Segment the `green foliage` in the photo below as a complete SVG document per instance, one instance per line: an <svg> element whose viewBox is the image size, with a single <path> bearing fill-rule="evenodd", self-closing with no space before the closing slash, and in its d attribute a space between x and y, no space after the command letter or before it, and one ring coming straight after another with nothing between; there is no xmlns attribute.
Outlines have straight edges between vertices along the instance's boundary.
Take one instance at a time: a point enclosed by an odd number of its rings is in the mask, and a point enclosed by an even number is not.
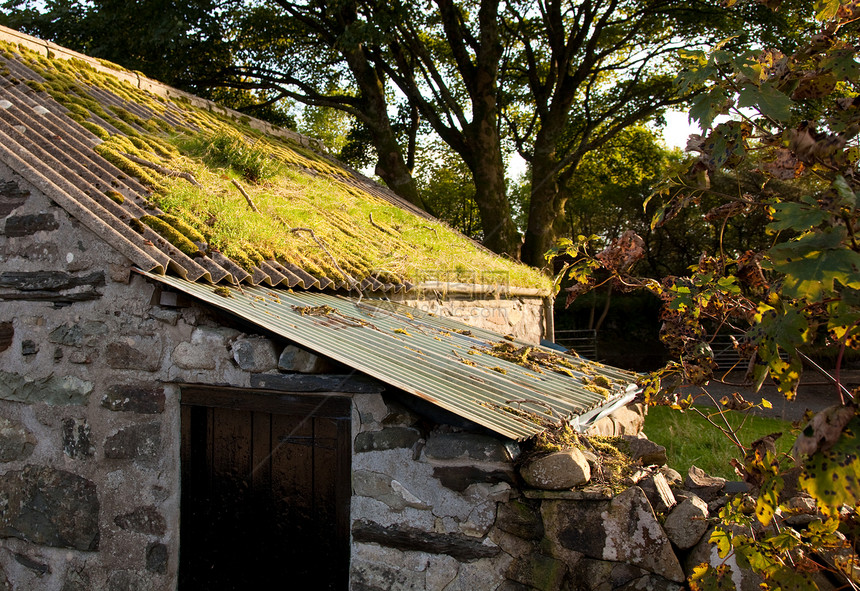
<svg viewBox="0 0 860 591"><path fill-rule="evenodd" d="M126 2L119 0L98 0L90 3L73 0L50 0L46 2L27 0L6 0L0 4L0 24L47 39L90 56L115 62L131 70L138 70L159 81L192 91L202 91L201 81L210 78L213 72L229 63L231 54L226 42L226 14L222 5L208 0L184 3L166 0L145 0L137 2Z"/></svg>
<svg viewBox="0 0 860 591"><path fill-rule="evenodd" d="M577 260L571 267L583 293L599 283L648 290L662 299L662 339L677 357L645 385L645 400L689 409L693 397L682 398L675 386L681 382L704 385L715 377L716 365L705 335L722 330L734 335L739 352L752 355L749 378L757 389L769 377L789 400L796 393L809 347L835 348L835 382L845 405L819 414L803 431L794 446L795 458L780 454L768 438L748 444L738 438L732 425L713 419L708 421L745 453L733 466L758 490L753 504L739 496L723 509L713 541L723 558L733 555L741 568L753 569L770 589L818 589L812 573L826 569L854 589L860 581L857 538L860 419L856 415L858 389L852 392L839 383L839 369L847 349L860 350L860 224L858 159L860 123L856 21L860 18L860 4L850 0L817 1L815 11L823 21L815 35L784 53L774 48L743 51L730 50L731 38L708 51L686 52L679 85L697 95L690 112L707 133L690 143L697 155L685 173L664 185L658 195L662 203L652 220L651 231L658 231L686 211L696 211L707 200L709 208L702 218L720 228L720 241L683 275L656 280L631 275L632 264L645 253L634 237L620 238L593 256L583 244L568 244L566 250ZM799 484L816 502L821 519L804 529L791 526L785 519L791 510L781 495L798 463L802 468ZM731 222L762 214L768 244L741 252L722 238ZM754 165L763 176L764 191L718 190L712 183L719 172L741 178ZM724 568L698 569L691 584L696 589L732 587ZM752 404L737 395L722 401L728 408L748 409ZM794 190L782 190L780 181Z"/></svg>
<svg viewBox="0 0 860 591"><path fill-rule="evenodd" d="M833 517L838 517L842 506L857 507L860 502L860 415L856 415L844 428L840 438L833 446L826 449L820 449L807 459L800 480L802 487L811 495L818 500L822 512Z"/></svg>
<svg viewBox="0 0 860 591"><path fill-rule="evenodd" d="M480 240L482 233L480 214L475 199L476 191L470 172L461 159L441 142L433 142L419 153L416 179L425 204L428 211L469 237Z"/></svg>

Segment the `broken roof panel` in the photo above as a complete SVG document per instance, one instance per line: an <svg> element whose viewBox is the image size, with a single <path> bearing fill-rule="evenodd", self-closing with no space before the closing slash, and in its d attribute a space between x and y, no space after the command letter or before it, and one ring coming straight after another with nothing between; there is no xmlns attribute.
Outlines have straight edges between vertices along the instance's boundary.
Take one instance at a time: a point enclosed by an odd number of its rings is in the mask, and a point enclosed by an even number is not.
<svg viewBox="0 0 860 591"><path fill-rule="evenodd" d="M172 272L188 280L315 289L359 288L365 291L402 290L425 280L473 282L485 272L508 274L510 285L548 292L549 280L537 271L494 255L374 182L314 149L314 142L298 134L265 124L119 68L0 27L0 161L11 167L96 233L105 237L141 268L158 274Z"/></svg>
<svg viewBox="0 0 860 591"><path fill-rule="evenodd" d="M192 282L173 277L145 274L170 287L186 293L280 335L308 349L345 364L509 438L521 440L565 422L581 429L609 407L628 402L638 390L636 374L502 337L496 334L388 301L353 298L327 294L247 286L227 288Z"/></svg>

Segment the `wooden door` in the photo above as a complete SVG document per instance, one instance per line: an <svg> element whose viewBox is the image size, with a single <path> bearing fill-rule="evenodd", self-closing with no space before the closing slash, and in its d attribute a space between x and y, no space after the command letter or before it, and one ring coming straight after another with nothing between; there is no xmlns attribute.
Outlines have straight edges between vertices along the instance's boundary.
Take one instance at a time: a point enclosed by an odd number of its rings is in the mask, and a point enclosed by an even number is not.
<svg viewBox="0 0 860 591"><path fill-rule="evenodd" d="M244 391L189 388L182 391L182 471L179 590L300 589L344 590L348 589L350 466L350 401L345 398L251 393Z"/></svg>

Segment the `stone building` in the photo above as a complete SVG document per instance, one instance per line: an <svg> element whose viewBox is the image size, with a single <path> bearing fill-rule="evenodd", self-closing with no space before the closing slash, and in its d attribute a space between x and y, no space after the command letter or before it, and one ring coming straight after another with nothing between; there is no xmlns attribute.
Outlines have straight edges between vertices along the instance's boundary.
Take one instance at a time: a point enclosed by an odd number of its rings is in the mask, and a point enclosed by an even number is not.
<svg viewBox="0 0 860 591"><path fill-rule="evenodd" d="M537 346L549 328L549 284L540 274L493 255L328 156L311 140L242 116L118 68L6 29L0 29L0 532L0 589L108 590L292 588L311 589L578 589L604 571L623 584L676 585L685 577L640 488L618 496L572 492L548 493L525 488L515 467L521 441L562 422L583 429L633 398L636 376ZM649 550L628 541L645 531ZM595 539L584 534L596 524L608 524Z"/></svg>

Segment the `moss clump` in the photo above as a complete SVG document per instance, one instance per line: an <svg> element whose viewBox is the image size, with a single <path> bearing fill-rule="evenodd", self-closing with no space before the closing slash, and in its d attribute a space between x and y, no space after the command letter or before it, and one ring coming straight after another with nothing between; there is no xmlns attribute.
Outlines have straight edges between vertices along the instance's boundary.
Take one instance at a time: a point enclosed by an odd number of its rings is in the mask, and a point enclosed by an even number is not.
<svg viewBox="0 0 860 591"><path fill-rule="evenodd" d="M198 247L191 241L163 220L153 216L141 216L140 221L148 226L178 249L188 256L196 256L199 252Z"/></svg>
<svg viewBox="0 0 860 591"><path fill-rule="evenodd" d="M139 234L144 234L146 226L142 222L135 218L132 218L129 222L129 226L136 232Z"/></svg>
<svg viewBox="0 0 860 591"><path fill-rule="evenodd" d="M37 92L49 92L45 85L34 80L28 80L24 83L32 89Z"/></svg>
<svg viewBox="0 0 860 591"><path fill-rule="evenodd" d="M89 121L79 121L80 125L91 132L97 137L103 140L107 140L110 138L110 134L100 126L96 124Z"/></svg>
<svg viewBox="0 0 860 591"><path fill-rule="evenodd" d="M577 433L566 423L559 426L551 427L536 435L525 444L524 452L517 462L522 465L541 455L576 448L588 452L594 456L588 460L593 469L590 484L599 484L607 486L614 492L619 492L629 485L627 479L638 467L629 454L629 445L622 437L588 436Z"/></svg>
<svg viewBox="0 0 860 591"><path fill-rule="evenodd" d="M126 198L119 192L115 190L107 190L105 193L110 199L118 204L123 204Z"/></svg>
<svg viewBox="0 0 860 591"><path fill-rule="evenodd" d="M126 136L130 138L136 137L140 137L140 133L135 129L128 124L121 120L113 117L108 116L105 120L120 132Z"/></svg>
<svg viewBox="0 0 860 591"><path fill-rule="evenodd" d="M126 158L106 143L94 146L94 150L106 160L124 172L135 178L145 185L155 188L159 187L159 181L152 175L140 166Z"/></svg>
<svg viewBox="0 0 860 591"><path fill-rule="evenodd" d="M605 399L609 398L611 394L609 390L593 384L585 384L584 389L599 395Z"/></svg>
<svg viewBox="0 0 860 591"><path fill-rule="evenodd" d="M547 429L537 434L531 441L530 450L531 455L536 455L554 452L575 447L581 447L579 441L579 437L575 431L566 422L559 427Z"/></svg>
<svg viewBox="0 0 860 591"><path fill-rule="evenodd" d="M76 113L72 112L67 112L66 115L68 117L74 121L80 124L84 123L85 118L80 115Z"/></svg>
<svg viewBox="0 0 860 591"><path fill-rule="evenodd" d="M174 215L168 214L163 214L158 217L163 221L167 223L191 241L196 242L205 243L206 241L204 235L180 218Z"/></svg>

